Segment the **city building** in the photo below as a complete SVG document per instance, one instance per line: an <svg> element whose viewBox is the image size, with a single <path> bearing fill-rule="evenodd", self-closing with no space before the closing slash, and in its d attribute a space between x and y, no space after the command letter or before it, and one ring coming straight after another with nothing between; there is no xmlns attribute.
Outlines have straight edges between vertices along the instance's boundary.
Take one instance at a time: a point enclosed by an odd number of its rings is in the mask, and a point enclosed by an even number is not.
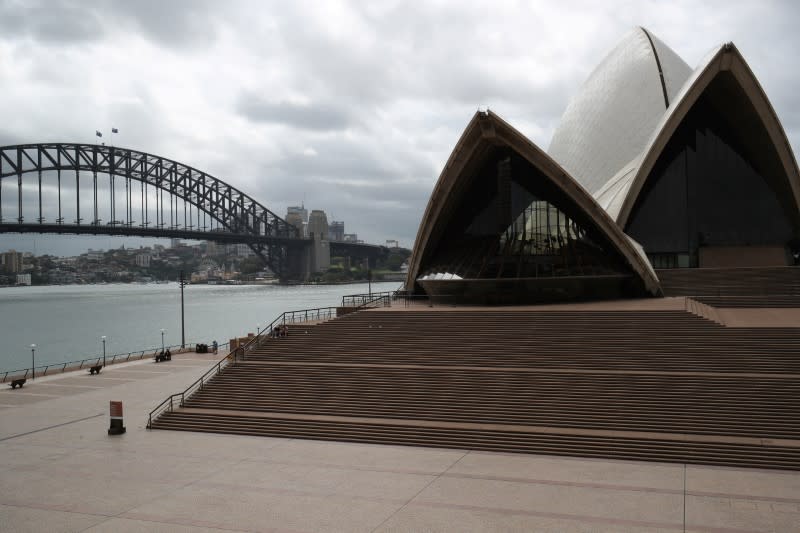
<svg viewBox="0 0 800 533"><path fill-rule="evenodd" d="M18 285L31 286L32 280L31 274L17 274L16 277L16 285Z"/></svg>
<svg viewBox="0 0 800 533"><path fill-rule="evenodd" d="M295 212L291 212L286 214L286 222L291 225L298 229L300 236L305 236L305 224L301 214Z"/></svg>
<svg viewBox="0 0 800 533"><path fill-rule="evenodd" d="M230 244L226 245L226 252L227 256L244 258L254 256L255 254L250 246L246 244L240 243Z"/></svg>
<svg viewBox="0 0 800 533"><path fill-rule="evenodd" d="M313 240L310 253L310 268L311 272L325 272L330 266L330 250L328 238L329 229L326 215L324 211L320 210L312 210L309 217L308 224L308 237Z"/></svg>
<svg viewBox="0 0 800 533"><path fill-rule="evenodd" d="M137 253L135 257L135 263L137 267L146 268L150 268L151 259L151 255L148 253Z"/></svg>
<svg viewBox="0 0 800 533"><path fill-rule="evenodd" d="M343 221L331 221L329 228L329 240L333 242L342 242L344 239L344 233L345 229Z"/></svg>
<svg viewBox="0 0 800 533"><path fill-rule="evenodd" d="M387 239L385 242L385 246L388 248L399 248L399 242L396 240L391 239Z"/></svg>
<svg viewBox="0 0 800 533"><path fill-rule="evenodd" d="M19 253L14 250L8 250L8 251L0 255L0 259L2 262L2 272L9 274L13 274L21 272L23 269L23 254Z"/></svg>
<svg viewBox="0 0 800 533"><path fill-rule="evenodd" d="M102 261L104 258L104 251L100 250L96 250L88 249L86 254L87 260L92 261Z"/></svg>
<svg viewBox="0 0 800 533"><path fill-rule="evenodd" d="M800 172L783 129L765 93L737 48L731 42L717 47L694 69L646 29L636 28L600 63L567 108L546 153L492 111L476 113L461 136L433 191L417 235L406 284L410 290L456 301L511 303L662 295L662 288L656 269L766 267L793 264L800 255Z"/></svg>
<svg viewBox="0 0 800 533"><path fill-rule="evenodd" d="M356 233L353 233L349 234L344 234L343 237L343 241L346 242L356 243L363 242L358 239L358 235Z"/></svg>
<svg viewBox="0 0 800 533"><path fill-rule="evenodd" d="M290 215L295 214L299 215L304 223L309 223L309 214L307 210L302 203L301 206L293 206L287 207L287 217Z"/></svg>
<svg viewBox="0 0 800 533"><path fill-rule="evenodd" d="M304 237L309 236L306 227L309 221L309 213L302 203L301 206L293 206L287 207L286 221L301 230L301 236ZM301 223L297 225L297 217L299 217Z"/></svg>

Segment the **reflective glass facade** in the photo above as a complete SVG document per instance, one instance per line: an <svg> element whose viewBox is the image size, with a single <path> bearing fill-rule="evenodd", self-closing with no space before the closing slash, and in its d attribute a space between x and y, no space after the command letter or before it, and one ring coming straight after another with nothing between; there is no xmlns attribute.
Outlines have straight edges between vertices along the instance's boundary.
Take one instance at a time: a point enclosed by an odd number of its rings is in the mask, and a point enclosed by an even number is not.
<svg viewBox="0 0 800 533"><path fill-rule="evenodd" d="M650 175L637 201L625 231L642 245L655 268L698 267L699 248L706 246L786 246L796 234L797 212L785 172L765 129L748 99L730 75L723 72L709 87L692 108L669 142Z"/></svg>
<svg viewBox="0 0 800 533"><path fill-rule="evenodd" d="M498 149L488 155L474 177L464 184L464 189L453 202L453 207L432 257L423 261L420 275L453 274L466 279L530 278L619 274L629 275L630 270L615 249L582 211L556 186L530 163L510 150Z"/></svg>

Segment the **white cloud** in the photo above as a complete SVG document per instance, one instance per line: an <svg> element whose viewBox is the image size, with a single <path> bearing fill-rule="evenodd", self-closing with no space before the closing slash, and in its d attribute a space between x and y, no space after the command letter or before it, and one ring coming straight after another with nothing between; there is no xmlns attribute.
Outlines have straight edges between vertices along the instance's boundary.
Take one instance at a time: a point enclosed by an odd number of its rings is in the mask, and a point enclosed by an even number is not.
<svg viewBox="0 0 800 533"><path fill-rule="evenodd" d="M792 2L607 1L539 2L343 2L173 1L0 2L0 143L94 140L94 129L120 128L117 144L175 159L204 170L251 194L277 213L305 198L306 205L332 213L369 242L395 238L410 247L430 192L456 140L478 106L491 108L544 148L568 101L598 62L633 25L644 25L693 65L718 42L736 41L771 99L795 148L800 138L795 55L800 43L800 9Z"/></svg>

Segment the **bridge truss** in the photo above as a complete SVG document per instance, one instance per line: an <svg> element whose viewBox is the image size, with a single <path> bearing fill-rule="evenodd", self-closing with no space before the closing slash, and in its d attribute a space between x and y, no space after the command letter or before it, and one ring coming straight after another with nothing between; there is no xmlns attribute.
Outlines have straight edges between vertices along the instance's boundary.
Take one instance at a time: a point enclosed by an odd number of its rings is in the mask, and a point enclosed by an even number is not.
<svg viewBox="0 0 800 533"><path fill-rule="evenodd" d="M124 148L92 144L44 143L0 147L0 232L72 233L184 238L245 243L275 272L283 277L298 267L290 265L293 250L302 249L307 243L295 228L247 194L208 174L192 167L163 157ZM16 213L5 204L9 196L16 196ZM32 195L38 208L32 211L29 204L22 199ZM33 185L22 178L28 174L35 174L37 181ZM81 172L91 173L91 181L82 180ZM15 178L17 182L10 187L6 184Z"/></svg>

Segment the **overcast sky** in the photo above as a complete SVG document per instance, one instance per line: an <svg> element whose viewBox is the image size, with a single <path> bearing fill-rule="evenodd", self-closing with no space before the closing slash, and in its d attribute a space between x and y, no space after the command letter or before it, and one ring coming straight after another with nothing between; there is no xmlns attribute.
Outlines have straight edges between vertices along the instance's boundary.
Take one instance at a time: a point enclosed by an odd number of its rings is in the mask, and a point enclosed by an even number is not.
<svg viewBox="0 0 800 533"><path fill-rule="evenodd" d="M239 188L283 217L287 206L304 202L309 209L325 209L329 219L344 220L346 229L375 244L391 238L410 248L434 182L459 136L477 108L491 108L545 149L568 102L596 65L633 26L643 25L694 66L716 43L735 41L769 96L796 152L800 141L799 3L792 1L613 1L370 2L164 1L0 1L0 145L45 141L94 142L97 128L108 138L112 126L121 130L113 144L169 157L203 170ZM136 240L35 236L38 252L118 246ZM0 248L32 249L34 236L0 236Z"/></svg>

